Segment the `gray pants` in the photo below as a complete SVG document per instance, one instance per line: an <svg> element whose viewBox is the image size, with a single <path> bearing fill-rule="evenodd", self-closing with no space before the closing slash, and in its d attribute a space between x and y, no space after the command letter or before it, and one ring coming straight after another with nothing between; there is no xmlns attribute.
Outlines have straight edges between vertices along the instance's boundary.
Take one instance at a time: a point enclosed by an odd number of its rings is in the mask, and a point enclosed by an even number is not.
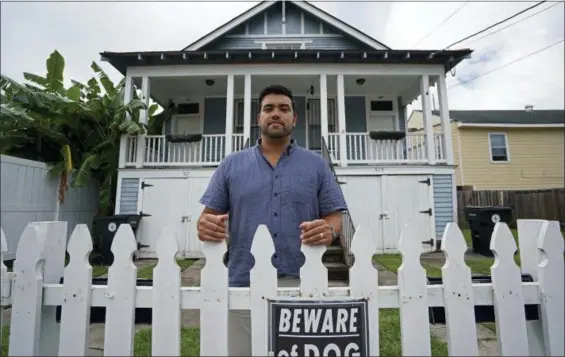
<svg viewBox="0 0 565 357"><path fill-rule="evenodd" d="M229 356L252 356L251 339L251 310L230 310L228 318L228 324L229 342L228 350ZM278 287L298 287L300 280L296 278L285 278L278 278Z"/></svg>

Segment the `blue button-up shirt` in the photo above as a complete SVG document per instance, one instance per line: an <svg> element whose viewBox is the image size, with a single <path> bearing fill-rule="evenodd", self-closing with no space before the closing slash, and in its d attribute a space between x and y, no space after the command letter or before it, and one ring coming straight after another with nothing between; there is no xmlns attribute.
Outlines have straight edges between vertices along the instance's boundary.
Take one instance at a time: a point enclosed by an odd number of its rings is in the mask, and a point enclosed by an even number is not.
<svg viewBox="0 0 565 357"><path fill-rule="evenodd" d="M300 230L299 225L303 222L319 219L333 212L347 209L343 194L327 163L320 154L299 147L293 139L287 150L281 156L274 168L263 155L258 143L254 146L228 155L221 163L213 175L207 189L199 202L211 209L223 212L229 212L229 256L228 265L230 286L241 287L249 286L249 272L253 265L253 258L250 251L253 238L259 225L266 224L272 236L275 247L273 263L279 275L299 277L299 269L304 263L304 258L301 252Z"/></svg>

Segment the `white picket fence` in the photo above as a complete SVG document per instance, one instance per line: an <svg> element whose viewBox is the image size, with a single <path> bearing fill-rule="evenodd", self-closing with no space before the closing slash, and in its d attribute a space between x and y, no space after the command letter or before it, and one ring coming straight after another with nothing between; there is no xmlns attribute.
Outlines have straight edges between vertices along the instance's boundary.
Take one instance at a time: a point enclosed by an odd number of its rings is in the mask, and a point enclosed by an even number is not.
<svg viewBox="0 0 565 357"><path fill-rule="evenodd" d="M228 271L222 261L227 245L219 243L203 243L206 264L201 271L201 287L181 287L180 269L174 258L179 244L166 226L163 230L156 249L159 259L153 275L153 286L136 286L136 267L131 260L136 247L134 235L129 225L120 226L113 242L114 263L109 269L107 286L92 285L92 269L87 260L92 247L90 233L85 225L76 225L66 248L66 222L42 222L29 224L23 232L18 248L13 273L8 273L2 262L2 306L12 305L9 356L86 355L89 335L90 306L106 306L104 352L106 356L133 356L134 318L135 308L152 308L152 355L178 356L180 352L181 309L200 309L200 352L202 356L228 356L228 313L229 309L252 310L252 352L254 356L268 356L268 300L278 298L331 301L364 298L368 301L369 355L379 356L379 308L397 308L400 312L402 355L431 355L428 307L445 307L449 355L478 356L478 348L474 305L494 306L500 355L564 355L564 243L558 222L522 219L518 224L522 271L515 263L513 257L517 247L510 230L504 223L497 223L490 248L495 252L495 262L491 269L492 283L472 283L470 270L463 260L467 245L456 223L448 225L443 235L442 250L446 255L442 285L429 285L419 259L422 252L421 236L414 226L406 226L400 238L399 248L404 261L398 272L398 286L378 286L378 273L371 261L377 246L364 229L357 228L351 249L356 259L350 270L350 285L346 287L328 287L327 271L321 259L326 247L302 247L306 261L300 272L301 282L298 288L277 288L277 272L271 263L274 246L268 229L264 226L257 228L252 247L256 263L251 272L251 288L228 288ZM539 320L527 322L524 311L525 304L539 305ZM55 308L62 305L61 324L55 323ZM531 274L534 282L523 282L520 274ZM65 247L71 257L69 264L64 268ZM2 250L6 248L2 232ZM58 283L64 275L64 284Z"/></svg>

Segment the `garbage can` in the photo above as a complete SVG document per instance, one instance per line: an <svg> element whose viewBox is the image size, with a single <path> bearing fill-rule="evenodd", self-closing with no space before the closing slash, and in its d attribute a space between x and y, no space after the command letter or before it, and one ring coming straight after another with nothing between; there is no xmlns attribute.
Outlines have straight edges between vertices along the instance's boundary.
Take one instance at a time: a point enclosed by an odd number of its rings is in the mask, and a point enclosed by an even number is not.
<svg viewBox="0 0 565 357"><path fill-rule="evenodd" d="M130 224L130 225L135 235L136 234L142 215L126 214L120 214L122 215L100 216L95 218L93 224L93 250L98 253L102 264L107 265L111 265L113 261L113 255L111 251L111 247L114 236L121 224Z"/></svg>
<svg viewBox="0 0 565 357"><path fill-rule="evenodd" d="M466 218L468 223L471 234L473 251L478 254L490 257L495 256L490 249L490 240L496 223L500 222L509 223L513 220L512 208L504 206L466 206L465 209Z"/></svg>

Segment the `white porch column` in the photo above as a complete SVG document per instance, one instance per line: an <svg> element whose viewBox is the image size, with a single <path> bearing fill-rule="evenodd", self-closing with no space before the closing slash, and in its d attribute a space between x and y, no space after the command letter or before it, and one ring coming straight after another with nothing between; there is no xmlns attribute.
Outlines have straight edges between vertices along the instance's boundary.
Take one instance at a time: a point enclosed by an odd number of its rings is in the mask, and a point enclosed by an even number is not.
<svg viewBox="0 0 565 357"><path fill-rule="evenodd" d="M244 125L243 134L243 140L242 145L244 145L248 139L250 139L251 116L251 74L246 74L244 78L244 94L243 127ZM249 143L250 147L254 143Z"/></svg>
<svg viewBox="0 0 565 357"><path fill-rule="evenodd" d="M127 144L128 140L126 135L122 135L120 138L120 143L119 160L118 167L121 168L125 167L127 148ZM123 102L126 104L130 102L132 98L133 90L133 78L126 75L125 81L124 94ZM131 120L131 116L126 112L126 120Z"/></svg>
<svg viewBox="0 0 565 357"><path fill-rule="evenodd" d="M433 128L431 106L429 91L429 75L422 75L420 78L420 84L424 127L425 132L426 152L428 164L433 165L435 164L435 155L434 146Z"/></svg>
<svg viewBox="0 0 565 357"><path fill-rule="evenodd" d="M234 75L230 73L227 77L227 83L226 106L226 114L225 137L225 154L226 156L232 152L233 147L233 137L234 105Z"/></svg>
<svg viewBox="0 0 565 357"><path fill-rule="evenodd" d="M136 164L136 168L140 168L143 166L143 162L145 158L146 134L138 135L137 140L137 149ZM150 78L147 76L142 76L142 86L141 91L142 91L140 100L142 100L148 107L150 100ZM148 110L140 110L139 115L139 120L140 124L146 124L148 120Z"/></svg>
<svg viewBox="0 0 565 357"><path fill-rule="evenodd" d="M320 113L321 135L329 149L329 142L328 137L329 139L328 130L328 107L327 84L327 78L326 74L320 74Z"/></svg>
<svg viewBox="0 0 565 357"><path fill-rule="evenodd" d="M452 138L452 133L450 123L449 111L448 106L448 98L447 93L445 73L442 72L439 77L438 83L438 87L439 107L442 129L444 145L445 154L446 160L448 165L454 165L453 147Z"/></svg>
<svg viewBox="0 0 565 357"><path fill-rule="evenodd" d="M345 97L344 88L344 74L337 74L337 93L338 115L339 137L339 156L340 166L345 167L347 166L347 149L346 126ZM327 109L326 114L327 116Z"/></svg>

